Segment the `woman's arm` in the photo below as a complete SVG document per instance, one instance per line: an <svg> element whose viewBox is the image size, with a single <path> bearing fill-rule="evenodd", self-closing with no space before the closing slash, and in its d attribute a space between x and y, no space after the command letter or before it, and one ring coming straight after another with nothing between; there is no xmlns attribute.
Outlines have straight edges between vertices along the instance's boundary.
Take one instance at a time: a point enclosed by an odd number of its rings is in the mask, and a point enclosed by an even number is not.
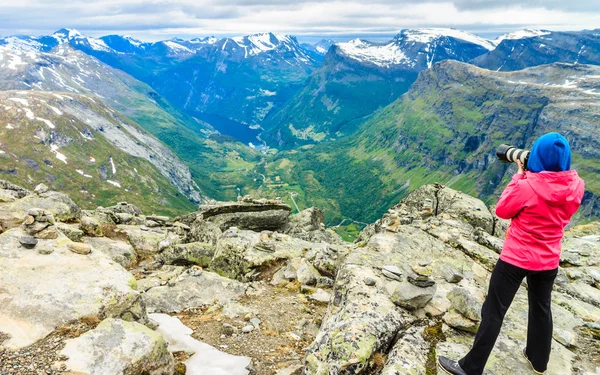
<svg viewBox="0 0 600 375"><path fill-rule="evenodd" d="M524 184L519 181L524 181L525 177L522 164L518 162L519 169L516 175L512 175L512 179L503 192L496 207L496 215L503 219L511 219L517 215L524 207L529 197L523 190Z"/></svg>

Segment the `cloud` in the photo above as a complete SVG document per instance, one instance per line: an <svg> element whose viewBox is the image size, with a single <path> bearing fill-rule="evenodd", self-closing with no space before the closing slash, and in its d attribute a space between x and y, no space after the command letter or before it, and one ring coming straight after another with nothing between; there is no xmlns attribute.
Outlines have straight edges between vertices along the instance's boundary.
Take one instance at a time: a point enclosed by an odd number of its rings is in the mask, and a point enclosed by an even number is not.
<svg viewBox="0 0 600 375"><path fill-rule="evenodd" d="M339 37L348 35L389 36L404 28L425 27L454 27L481 33L496 33L526 27L536 27L557 30L570 30L600 27L600 10L596 0L531 0L527 1L507 0L429 0L423 3L416 0L379 0L365 1L351 0L345 1L299 0L292 2L287 0L102 0L20 0L0 3L0 34L5 35L21 33L32 34L46 34L63 27L72 27L90 35L100 36L110 33L124 33L144 39L155 40L177 36L236 35L268 31L287 33L302 36L318 35Z"/></svg>

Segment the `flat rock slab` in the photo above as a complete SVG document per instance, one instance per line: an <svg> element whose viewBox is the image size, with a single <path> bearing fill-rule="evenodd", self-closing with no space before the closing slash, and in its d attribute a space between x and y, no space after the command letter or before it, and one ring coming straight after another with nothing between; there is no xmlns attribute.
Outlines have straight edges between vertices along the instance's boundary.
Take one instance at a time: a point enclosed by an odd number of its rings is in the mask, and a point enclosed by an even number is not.
<svg viewBox="0 0 600 375"><path fill-rule="evenodd" d="M0 235L0 331L11 337L1 345L10 348L20 348L31 344L44 337L61 325L85 316L110 317L121 316L128 313L135 317L146 318L140 294L131 287L135 285L135 279L119 265L100 252L93 252L87 255L75 254L66 247L71 241L61 234L56 240L40 240L35 249L29 250L22 248L18 241L24 234L18 227ZM43 249L52 250L50 254L42 255L38 252Z"/></svg>
<svg viewBox="0 0 600 375"><path fill-rule="evenodd" d="M217 225L223 231L231 227L258 231L265 230L273 230L282 229L288 222L288 217L291 211L291 207L281 202L262 203L248 202L217 202L219 203L201 205L198 212L198 216Z"/></svg>
<svg viewBox="0 0 600 375"><path fill-rule="evenodd" d="M193 308L212 305L218 302L222 304L241 298L245 293L247 286L237 281L220 276L215 273L205 271L197 276L193 276L187 273L183 274L174 281L172 286L167 285L155 287L150 289L145 292L144 297L149 312L178 312L188 308Z"/></svg>
<svg viewBox="0 0 600 375"><path fill-rule="evenodd" d="M65 363L67 368L71 373L97 375L144 374L151 375L172 375L174 371L174 360L168 349L167 343L161 334L135 322L128 322L118 319L106 319L95 328L74 339L68 340L61 354L69 358Z"/></svg>

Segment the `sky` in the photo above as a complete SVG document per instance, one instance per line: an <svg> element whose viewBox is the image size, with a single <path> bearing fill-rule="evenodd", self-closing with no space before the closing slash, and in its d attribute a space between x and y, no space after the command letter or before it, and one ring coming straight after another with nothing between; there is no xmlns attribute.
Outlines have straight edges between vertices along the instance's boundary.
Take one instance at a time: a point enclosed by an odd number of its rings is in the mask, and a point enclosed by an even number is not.
<svg viewBox="0 0 600 375"><path fill-rule="evenodd" d="M531 0L527 1L507 0L431 0L421 1L409 0L367 1L347 0L152 0L148 1L130 0L0 0L0 35L28 34L33 35L46 35L64 27L77 29L85 35L100 36L111 34L129 35L145 41L165 40L174 37L187 38L209 36L232 36L263 32L284 33L297 36L300 41L313 41L326 37L339 41L360 37L372 40L387 40L403 28L432 27L452 27L472 32L485 37L494 37L506 32L524 28L539 28L553 30L576 30L600 28L600 7L597 0Z"/></svg>

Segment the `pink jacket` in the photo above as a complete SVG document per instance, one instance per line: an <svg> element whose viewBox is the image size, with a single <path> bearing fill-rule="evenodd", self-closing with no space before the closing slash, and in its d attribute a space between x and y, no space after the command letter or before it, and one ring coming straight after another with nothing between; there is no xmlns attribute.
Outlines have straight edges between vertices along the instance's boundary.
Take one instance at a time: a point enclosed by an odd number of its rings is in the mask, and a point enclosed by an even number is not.
<svg viewBox="0 0 600 375"><path fill-rule="evenodd" d="M497 216L504 219L512 219L506 237L500 257L503 261L524 269L538 271L556 269L559 265L562 239L564 235L564 228L569 222L573 214L578 210L584 195L584 183L575 170L561 172L548 172L517 174L513 176L511 181L502 194L496 208Z"/></svg>

